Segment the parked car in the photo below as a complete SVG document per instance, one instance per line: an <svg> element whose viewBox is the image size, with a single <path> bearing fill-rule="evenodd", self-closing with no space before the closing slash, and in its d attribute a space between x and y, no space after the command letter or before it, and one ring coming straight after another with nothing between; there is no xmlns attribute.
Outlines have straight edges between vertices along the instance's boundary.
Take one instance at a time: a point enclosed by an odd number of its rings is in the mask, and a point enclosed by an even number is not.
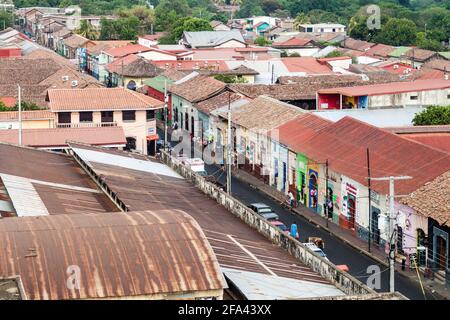
<svg viewBox="0 0 450 320"><path fill-rule="evenodd" d="M273 211L269 206L263 203L254 203L249 205L249 208L256 212L257 214L262 216L263 217L268 220L278 220L279 218L279 216L275 213Z"/></svg>
<svg viewBox="0 0 450 320"><path fill-rule="evenodd" d="M274 226L276 227L286 234L289 234L290 232L288 228L283 222L279 221L271 221L270 223Z"/></svg>
<svg viewBox="0 0 450 320"><path fill-rule="evenodd" d="M319 248L316 244L312 243L304 243L305 246L311 250L327 260L329 260L326 255L323 251L323 250Z"/></svg>

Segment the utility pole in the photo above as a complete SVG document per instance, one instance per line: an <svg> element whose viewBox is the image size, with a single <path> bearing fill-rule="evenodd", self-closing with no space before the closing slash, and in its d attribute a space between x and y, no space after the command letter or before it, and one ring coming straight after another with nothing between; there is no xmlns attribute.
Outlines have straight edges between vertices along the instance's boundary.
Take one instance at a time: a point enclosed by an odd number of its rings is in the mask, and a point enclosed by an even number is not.
<svg viewBox="0 0 450 320"><path fill-rule="evenodd" d="M395 269L394 267L396 246L394 237L395 233L394 224L394 220L396 220L394 205L395 195L394 188L395 180L404 180L413 178L408 176L398 176L396 177L392 176L387 177L371 178L371 180L378 181L389 181L389 244L390 278L390 292L395 292Z"/></svg>
<svg viewBox="0 0 450 320"><path fill-rule="evenodd" d="M371 178L370 163L369 148L367 148L367 158L368 178L368 198L369 218L369 224L368 228L369 232L368 239L368 251L370 254L371 250L371 246L372 230L371 231L372 224L372 220L371 201Z"/></svg>
<svg viewBox="0 0 450 320"><path fill-rule="evenodd" d="M168 146L167 142L168 136L167 127L167 123L168 111L167 113L168 105L167 86L167 80L165 80L164 87L164 103L165 101L164 108L164 150L168 151L167 150L167 146Z"/></svg>
<svg viewBox="0 0 450 320"><path fill-rule="evenodd" d="M19 129L19 146L22 146L22 114L21 97L21 88L19 83L18 86L18 111Z"/></svg>
<svg viewBox="0 0 450 320"><path fill-rule="evenodd" d="M329 224L329 201L328 182L329 177L328 168L328 159L326 159L326 195L325 206L326 222L326 226L328 230Z"/></svg>
<svg viewBox="0 0 450 320"><path fill-rule="evenodd" d="M231 93L232 92L228 91L228 119L227 140L227 192L230 196L231 194L231 171L232 167L231 160Z"/></svg>

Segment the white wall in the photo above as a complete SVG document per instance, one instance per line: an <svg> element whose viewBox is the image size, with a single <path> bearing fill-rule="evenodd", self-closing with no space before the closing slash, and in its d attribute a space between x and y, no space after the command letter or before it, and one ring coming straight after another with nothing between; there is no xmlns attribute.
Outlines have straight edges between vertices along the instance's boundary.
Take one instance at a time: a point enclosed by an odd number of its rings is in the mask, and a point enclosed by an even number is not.
<svg viewBox="0 0 450 320"><path fill-rule="evenodd" d="M161 52L153 51L147 51L149 52L145 52L137 54L139 56L143 57L148 60L152 60L156 61L161 60L177 60L176 56L162 53Z"/></svg>
<svg viewBox="0 0 450 320"><path fill-rule="evenodd" d="M215 47L216 48L243 48L247 46L245 44L235 40L231 40Z"/></svg>
<svg viewBox="0 0 450 320"><path fill-rule="evenodd" d="M157 45L157 41L154 41L150 40L140 37L138 39L138 44L148 47L151 47Z"/></svg>
<svg viewBox="0 0 450 320"><path fill-rule="evenodd" d="M390 106L396 106L400 107L407 106L414 106L423 105L427 106L432 105L446 105L450 104L450 98L447 96L450 95L450 87L449 89L439 90L433 90L414 92L403 93L388 95L369 96L369 108L376 108ZM413 100L412 101L411 96L417 96L417 99Z"/></svg>

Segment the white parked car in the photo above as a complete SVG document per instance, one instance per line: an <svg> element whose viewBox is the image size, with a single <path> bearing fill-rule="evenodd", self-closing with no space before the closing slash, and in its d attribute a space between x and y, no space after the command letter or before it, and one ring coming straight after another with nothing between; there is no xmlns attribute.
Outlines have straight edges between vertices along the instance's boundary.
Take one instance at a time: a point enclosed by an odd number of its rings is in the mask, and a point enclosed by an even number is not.
<svg viewBox="0 0 450 320"><path fill-rule="evenodd" d="M329 260L326 255L323 251L323 250L319 248L316 244L312 243L303 243L305 246L311 250L327 260Z"/></svg>

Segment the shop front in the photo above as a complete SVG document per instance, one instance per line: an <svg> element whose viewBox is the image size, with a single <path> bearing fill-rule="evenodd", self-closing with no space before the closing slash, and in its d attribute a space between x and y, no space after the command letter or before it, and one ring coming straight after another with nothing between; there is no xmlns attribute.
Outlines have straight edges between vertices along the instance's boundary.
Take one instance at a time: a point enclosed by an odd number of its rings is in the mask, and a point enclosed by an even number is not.
<svg viewBox="0 0 450 320"><path fill-rule="evenodd" d="M304 155L300 154L297 154L296 160L297 164L296 179L296 197L299 204L304 204L302 205L307 206L307 188L306 183L308 159Z"/></svg>
<svg viewBox="0 0 450 320"><path fill-rule="evenodd" d="M341 186L342 204L341 210L339 218L339 225L343 228L351 230L355 230L355 224L357 205L357 198L358 190L356 186L352 183L343 179Z"/></svg>

